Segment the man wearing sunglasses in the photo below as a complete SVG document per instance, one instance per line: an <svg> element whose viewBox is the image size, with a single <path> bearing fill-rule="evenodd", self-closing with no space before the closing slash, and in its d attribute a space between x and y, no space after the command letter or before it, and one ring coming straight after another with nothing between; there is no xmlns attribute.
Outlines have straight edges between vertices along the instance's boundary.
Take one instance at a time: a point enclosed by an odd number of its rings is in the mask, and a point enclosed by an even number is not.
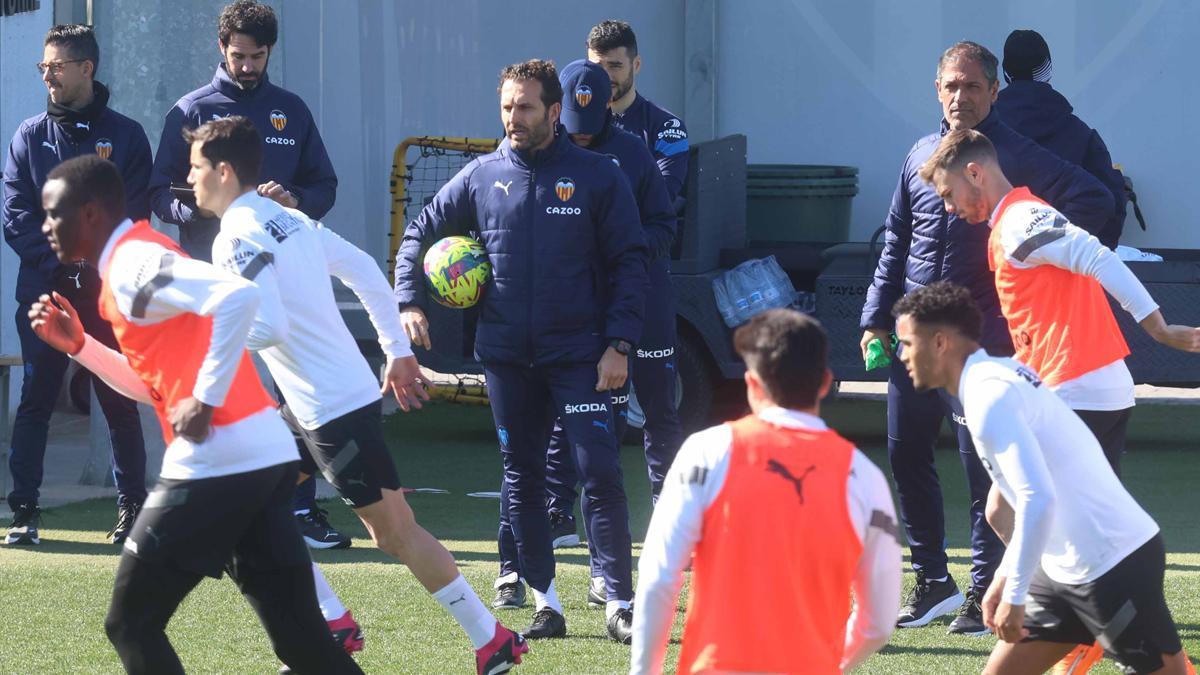
<svg viewBox="0 0 1200 675"><path fill-rule="evenodd" d="M98 314L97 303L100 281L95 268L78 263L60 263L41 230L45 216L40 193L50 171L67 159L93 153L116 164L124 181L128 216L136 221L150 217L147 191L152 159L146 134L140 124L108 108L109 90L94 78L100 61L97 42L90 26L57 24L45 36L43 59L36 66L48 91L47 111L23 121L9 145L3 173L3 203L0 217L6 241L20 258L16 295L16 323L24 365L20 402L12 429L10 464L14 487L6 499L15 516L4 543L30 545L39 544L38 501L50 418L61 388L69 359L43 342L33 332L25 315L41 294L57 291L79 308L86 331L111 348L118 348L110 326ZM145 498L145 446L136 404L97 380L94 389L109 426L118 495L118 520L110 536L113 543L122 545Z"/></svg>

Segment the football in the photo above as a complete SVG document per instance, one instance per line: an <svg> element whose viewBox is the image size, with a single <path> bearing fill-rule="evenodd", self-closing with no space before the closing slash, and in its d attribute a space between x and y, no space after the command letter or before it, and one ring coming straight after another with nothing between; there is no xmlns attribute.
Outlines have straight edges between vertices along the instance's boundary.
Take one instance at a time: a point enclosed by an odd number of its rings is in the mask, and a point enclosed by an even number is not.
<svg viewBox="0 0 1200 675"><path fill-rule="evenodd" d="M480 300L491 277L491 266L484 248L478 241L466 236L451 236L436 242L427 252L424 258L424 271L430 296L438 303L449 308L464 309L476 305Z"/></svg>

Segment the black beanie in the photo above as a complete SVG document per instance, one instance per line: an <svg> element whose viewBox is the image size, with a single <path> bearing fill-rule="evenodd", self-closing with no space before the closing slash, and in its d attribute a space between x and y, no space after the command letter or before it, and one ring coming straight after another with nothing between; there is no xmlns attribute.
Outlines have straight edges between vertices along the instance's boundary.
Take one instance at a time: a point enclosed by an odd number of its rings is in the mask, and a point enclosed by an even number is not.
<svg viewBox="0 0 1200 675"><path fill-rule="evenodd" d="M1013 30L1004 44L1003 69L1005 73L1006 81L1023 80L1049 81L1051 73L1051 59L1048 45L1038 32L1031 30Z"/></svg>

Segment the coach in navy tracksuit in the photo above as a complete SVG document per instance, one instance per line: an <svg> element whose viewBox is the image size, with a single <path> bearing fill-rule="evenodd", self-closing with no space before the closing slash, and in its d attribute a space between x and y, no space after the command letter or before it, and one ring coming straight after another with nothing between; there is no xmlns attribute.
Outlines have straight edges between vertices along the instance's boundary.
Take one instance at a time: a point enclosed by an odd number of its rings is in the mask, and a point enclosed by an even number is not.
<svg viewBox="0 0 1200 675"><path fill-rule="evenodd" d="M278 23L270 5L238 2L225 7L218 21L218 38L223 58L210 83L183 96L166 116L150 184L151 206L161 220L178 225L180 244L193 258L211 261L211 245L219 229L219 219L197 212L193 197L172 195L171 185L186 187L190 146L183 140L182 131L219 117L242 115L252 120L264 140L259 192L318 221L331 209L335 201L337 177L309 108L298 95L270 83L266 69L278 34ZM306 544L314 548L342 548L350 545L350 538L333 529L315 503L315 478L309 478L298 487L294 505Z"/></svg>
<svg viewBox="0 0 1200 675"><path fill-rule="evenodd" d="M1064 161L1007 127L990 108L997 91L997 60L988 50L972 42L961 42L948 49L939 61L937 87L944 114L941 131L920 139L906 157L887 219L885 243L862 313L863 350L872 338L885 338L895 325L890 309L903 294L943 279L968 287L984 315L983 346L993 355L1013 354L1013 346L999 304L987 257L989 230L946 213L942 198L918 176L918 169L929 158L948 129L973 128L986 135L996 147L1002 169L1014 184L1026 186L1067 215L1071 222L1093 230L1104 225L1112 215L1113 201L1106 188L1085 171ZM902 607L897 624L916 627L958 607L960 612L950 626L951 633L986 634L979 606L1004 549L984 518L984 508L991 481L975 453L957 401L944 392L916 392L901 362L894 358L889 378L888 399L889 456L918 583ZM971 494L972 579L966 602L947 572L942 494L933 460L933 448L943 417L955 428Z"/></svg>
<svg viewBox="0 0 1200 675"><path fill-rule="evenodd" d="M476 232L493 265L493 280L483 297L474 351L483 365L503 459L502 510L512 525L520 566L533 589L537 608L526 636L535 638L565 635L565 622L554 584L554 564L545 492L546 447L555 417L561 420L585 486L584 512L607 587L607 626L610 637L628 643L632 621L631 540L610 397L627 379L629 354L641 334L648 252L632 192L624 175L609 158L579 148L557 127L562 91L552 63L536 60L507 67L501 75L501 115L507 137L497 151L474 160L446 184L408 227L397 255L396 290L404 324L414 343L429 347L428 325L418 305L424 300L421 252L439 238Z"/></svg>
<svg viewBox="0 0 1200 675"><path fill-rule="evenodd" d="M683 436L674 405L675 377L673 354L675 341L675 314L668 262L676 221L664 180L643 141L613 125L606 94L610 88L610 81L602 67L581 59L565 66L559 76L563 91L561 125L574 143L606 157L621 168L633 190L650 252L650 261L643 331L632 356L631 379L646 415L647 440L645 451L653 495L657 495ZM557 423L549 445L546 480L550 494L548 502L552 527L557 523L568 523L573 534L577 475L565 431ZM511 607L523 604L523 593L511 530L502 520L499 533L500 569L495 606ZM628 386L614 393L615 433L618 440L624 435ZM602 580L602 572L593 559L593 578ZM591 598L604 605L602 589Z"/></svg>
<svg viewBox="0 0 1200 675"><path fill-rule="evenodd" d="M1069 101L1051 86L1052 63L1048 46L1040 34L1031 30L1016 30L1011 33L1005 43L1003 66L1007 85L998 93L995 108L1006 125L1067 161L1081 166L1105 185L1113 196L1115 205L1113 217L1094 233L1103 244L1115 250L1122 232L1126 215L1127 199L1123 175L1114 166L1109 152L1099 133L1076 116Z"/></svg>
<svg viewBox="0 0 1200 675"><path fill-rule="evenodd" d="M151 161L149 143L140 124L108 108L108 88L93 79L100 57L92 28L80 25L62 25L53 27L45 38L44 61L38 65L49 92L47 111L22 122L9 145L3 174L4 194L2 217L5 239L20 258L16 295L16 327L21 346L24 371L19 405L13 426L10 465L14 487L7 500L15 518L6 540L10 543L38 544L37 515L49 421L65 375L69 357L48 346L33 333L26 313L41 294L58 291L68 298L77 309L88 332L111 348L118 348L110 326L97 314L100 280L95 268L81 264L60 264L41 228L44 220L41 191L49 172L63 161L84 154L97 154L115 163L124 179L129 216L136 221L149 218L147 187ZM114 543L122 543L146 495L144 438L136 405L95 378L95 392L110 429L118 499L118 522L112 534Z"/></svg>
<svg viewBox="0 0 1200 675"><path fill-rule="evenodd" d="M259 192L290 208L297 208L317 221L333 207L338 180L310 111L300 97L271 83L266 72L270 54L277 38L277 21L268 5L235 3L221 12L218 37L224 59L218 67L210 83L183 96L166 116L150 184L151 207L162 221L179 225L180 244L191 257L211 262L211 246L219 227L219 219L197 212L194 199L172 195L171 185L186 187L189 147L182 137L183 128L194 128L212 119L238 114L252 120L265 141Z"/></svg>

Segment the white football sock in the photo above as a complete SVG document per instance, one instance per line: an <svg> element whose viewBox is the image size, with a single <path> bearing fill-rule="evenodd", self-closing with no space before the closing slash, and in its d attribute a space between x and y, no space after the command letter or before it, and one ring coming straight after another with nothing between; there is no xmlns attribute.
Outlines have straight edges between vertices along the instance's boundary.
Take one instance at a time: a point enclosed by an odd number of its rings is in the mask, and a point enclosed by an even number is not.
<svg viewBox="0 0 1200 675"><path fill-rule="evenodd" d="M517 572L511 572L497 578L494 583L494 588L499 589L502 585L519 582L523 582L523 581Z"/></svg>
<svg viewBox="0 0 1200 675"><path fill-rule="evenodd" d="M346 614L347 610L329 584L315 561L312 566L317 597L323 617L327 622L336 620Z"/></svg>
<svg viewBox="0 0 1200 675"><path fill-rule="evenodd" d="M539 610L548 607L563 615L563 609L555 589L554 581L552 579L545 593L538 591L536 588L532 589L535 601L535 610Z"/></svg>
<svg viewBox="0 0 1200 675"><path fill-rule="evenodd" d="M488 644L495 635L496 620L483 604L473 589L460 573L455 579L446 586L432 594L434 598L458 623L464 629L476 650Z"/></svg>
<svg viewBox="0 0 1200 675"><path fill-rule="evenodd" d="M608 600L606 603L606 620L611 619L612 616L622 609L628 609L631 605L629 601L615 600Z"/></svg>

